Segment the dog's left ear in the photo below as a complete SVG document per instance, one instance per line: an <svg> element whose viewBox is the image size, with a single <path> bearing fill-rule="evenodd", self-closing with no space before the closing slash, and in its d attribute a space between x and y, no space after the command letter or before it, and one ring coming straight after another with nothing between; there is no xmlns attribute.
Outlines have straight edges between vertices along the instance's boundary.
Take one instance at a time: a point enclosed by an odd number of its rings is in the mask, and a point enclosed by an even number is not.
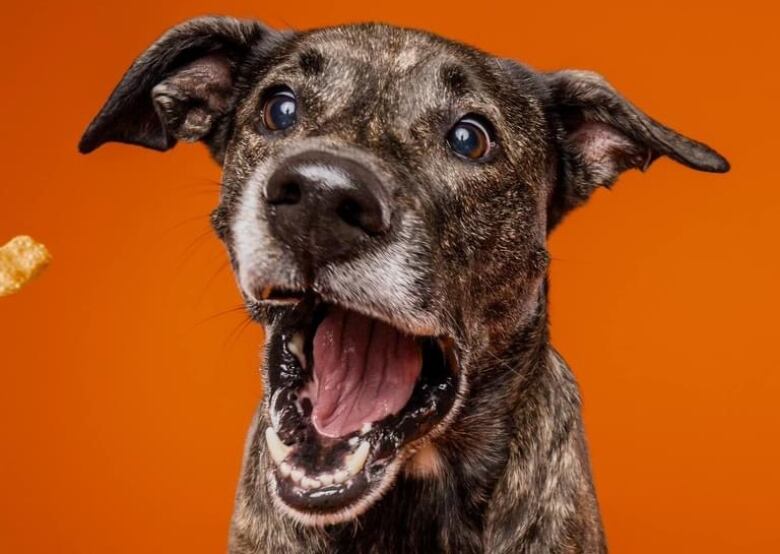
<svg viewBox="0 0 780 554"><path fill-rule="evenodd" d="M89 153L107 142L129 143L161 151L171 149L178 140L192 141L203 140L217 159L221 157L222 139L216 132L220 120L233 108L237 67L255 45L279 33L257 22L240 20L227 17L203 17L193 19L172 28L153 44L132 64L99 113L87 128L79 144L81 153Z"/></svg>
<svg viewBox="0 0 780 554"><path fill-rule="evenodd" d="M657 122L636 108L619 94L604 78L594 72L568 70L542 74L551 96L548 108L549 116L558 125L557 138L563 159L559 180L550 207L548 229L552 229L567 212L585 201L598 186L611 186L623 171L634 168L645 171L654 160L663 155L696 170L721 173L729 170L729 163L725 158L706 145L688 138Z"/></svg>

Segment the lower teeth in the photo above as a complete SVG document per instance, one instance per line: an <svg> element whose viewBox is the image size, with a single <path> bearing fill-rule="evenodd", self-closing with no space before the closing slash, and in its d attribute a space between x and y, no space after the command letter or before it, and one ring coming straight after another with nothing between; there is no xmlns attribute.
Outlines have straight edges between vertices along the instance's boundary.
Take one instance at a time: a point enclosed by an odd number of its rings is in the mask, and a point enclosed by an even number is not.
<svg viewBox="0 0 780 554"><path fill-rule="evenodd" d="M331 473L326 473L315 476L308 476L303 469L296 467L285 461L292 448L283 443L273 428L269 426L266 430L266 441L270 455L282 477L289 478L303 489L311 490L334 484L342 484L358 474L364 467L370 452L370 443L366 441L361 441L357 449L346 457L345 463L346 467Z"/></svg>

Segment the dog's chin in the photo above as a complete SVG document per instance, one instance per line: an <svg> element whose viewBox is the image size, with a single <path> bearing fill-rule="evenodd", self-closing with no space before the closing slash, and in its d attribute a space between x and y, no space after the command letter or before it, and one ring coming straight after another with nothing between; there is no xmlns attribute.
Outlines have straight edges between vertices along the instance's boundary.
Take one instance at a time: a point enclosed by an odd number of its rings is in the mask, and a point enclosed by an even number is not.
<svg viewBox="0 0 780 554"><path fill-rule="evenodd" d="M268 456L272 461L266 480L276 508L305 525L326 525L353 520L372 506L392 486L399 471L416 451L443 432L456 415L465 392L466 382L452 341L445 337L410 335L404 326L316 294L271 290L254 308L266 311L265 404L271 424L264 431Z"/></svg>

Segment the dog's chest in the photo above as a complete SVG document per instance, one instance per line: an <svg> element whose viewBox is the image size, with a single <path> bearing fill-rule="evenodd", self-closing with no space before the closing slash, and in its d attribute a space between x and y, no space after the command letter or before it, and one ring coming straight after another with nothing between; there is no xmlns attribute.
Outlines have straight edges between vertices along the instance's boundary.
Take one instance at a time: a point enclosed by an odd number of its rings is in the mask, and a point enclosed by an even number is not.
<svg viewBox="0 0 780 554"><path fill-rule="evenodd" d="M483 515L480 510L469 510L464 507L469 504L468 492L456 491L457 487L443 487L427 481L402 477L394 488L356 523L337 526L329 530L331 552L341 554L358 554L395 552L409 554L431 554L451 552L468 553L482 552L482 525Z"/></svg>

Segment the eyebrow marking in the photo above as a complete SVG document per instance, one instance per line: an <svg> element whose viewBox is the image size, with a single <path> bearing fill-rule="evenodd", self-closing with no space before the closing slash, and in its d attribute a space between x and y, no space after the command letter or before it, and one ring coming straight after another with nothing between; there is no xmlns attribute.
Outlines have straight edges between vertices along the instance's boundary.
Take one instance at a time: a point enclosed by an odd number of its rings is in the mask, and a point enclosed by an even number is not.
<svg viewBox="0 0 780 554"><path fill-rule="evenodd" d="M440 74L444 86L450 90L455 95L460 96L466 94L470 89L468 76L461 66L453 64L446 64L441 67Z"/></svg>
<svg viewBox="0 0 780 554"><path fill-rule="evenodd" d="M322 72L325 61L323 56L319 51L312 49L306 49L299 54L299 64L304 74L308 76L316 76Z"/></svg>

